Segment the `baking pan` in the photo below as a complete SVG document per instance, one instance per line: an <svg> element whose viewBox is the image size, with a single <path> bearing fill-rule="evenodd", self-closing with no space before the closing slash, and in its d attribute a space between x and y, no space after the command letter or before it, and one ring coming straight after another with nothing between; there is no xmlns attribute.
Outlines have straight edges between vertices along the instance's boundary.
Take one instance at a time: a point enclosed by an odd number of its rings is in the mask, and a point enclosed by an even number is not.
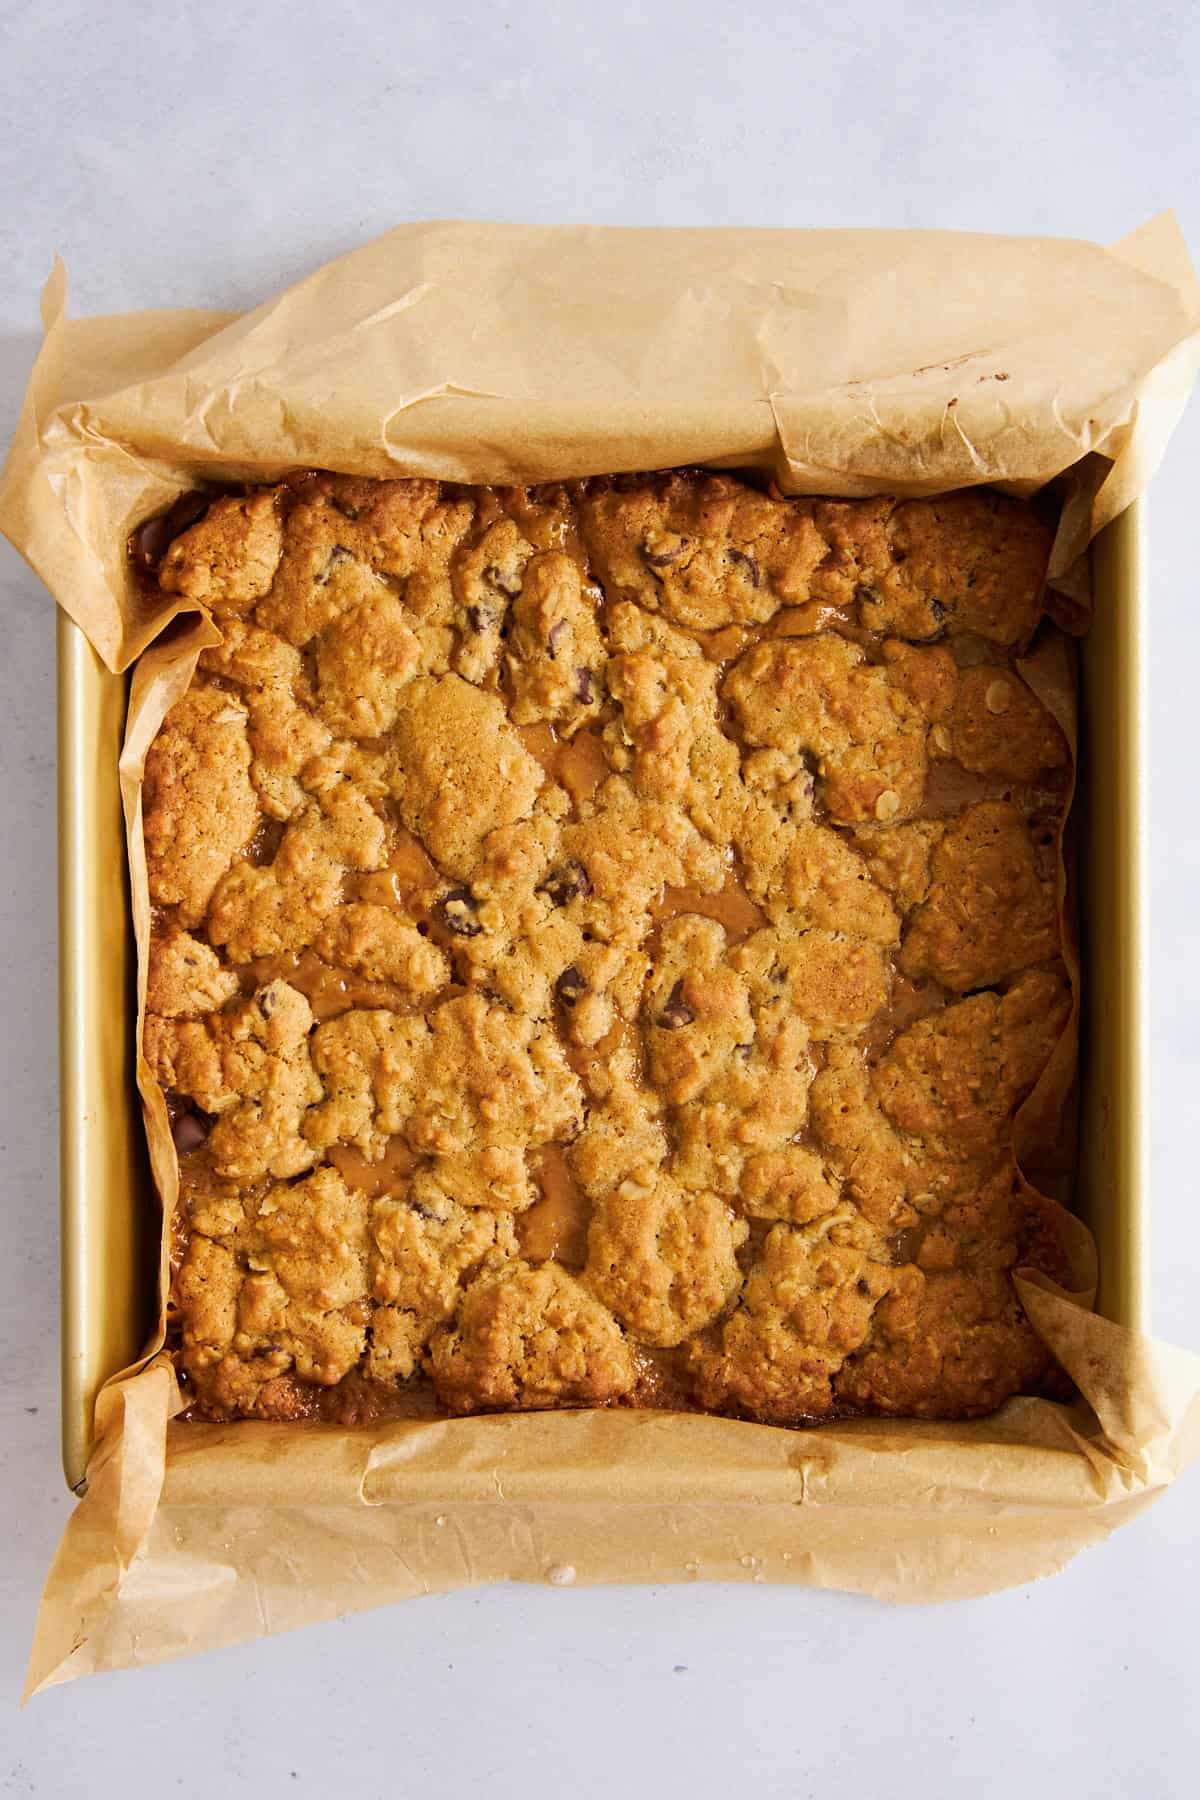
<svg viewBox="0 0 1200 1800"><path fill-rule="evenodd" d="M59 611L58 644L62 1346L62 1447L67 1483L81 1490L91 1446L95 1395L106 1378L138 1357L153 1327L160 1228L134 1084L134 962L118 772L129 679L106 670L78 628ZM1147 1201L1143 1136L1146 1032L1143 781L1145 500L1134 503L1098 537L1091 551L1096 615L1081 652L1081 752L1077 801L1083 964L1081 1071L1081 1165L1076 1207L1096 1235L1100 1256L1099 1310L1119 1323L1145 1331Z"/></svg>

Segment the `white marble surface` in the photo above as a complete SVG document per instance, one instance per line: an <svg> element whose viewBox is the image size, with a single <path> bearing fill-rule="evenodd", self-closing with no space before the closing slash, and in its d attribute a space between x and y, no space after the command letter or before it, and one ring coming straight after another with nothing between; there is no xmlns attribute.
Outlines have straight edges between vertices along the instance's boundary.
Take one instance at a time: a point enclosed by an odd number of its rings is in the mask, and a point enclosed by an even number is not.
<svg viewBox="0 0 1200 1800"><path fill-rule="evenodd" d="M36 295L56 249L68 259L76 313L184 303L239 307L398 219L435 215L626 222L929 225L1116 237L1168 202L1200 247L1200 17L1190 0L840 4L534 0L534 4L161 0L151 8L87 0L0 0L0 436L8 437L36 341ZM471 1795L727 1794L860 1796L1194 1794L1200 1765L1195 1615L1200 1595L1200 1477L1053 1581L972 1605L899 1611L844 1597L762 1587L592 1591L501 1589L435 1599L172 1666L75 1684L15 1711L37 1590L69 1506L58 1468L53 687L51 609L36 580L0 545L0 592L7 652L0 667L0 995L4 1253L1 1262L0 1792L64 1796L92 1770L99 1795ZM1158 1332L1199 1348L1196 1192L1200 995L1194 951L1200 878L1194 710L1200 660L1195 493L1200 489L1200 410L1192 407L1153 491L1152 524L1153 1321Z"/></svg>

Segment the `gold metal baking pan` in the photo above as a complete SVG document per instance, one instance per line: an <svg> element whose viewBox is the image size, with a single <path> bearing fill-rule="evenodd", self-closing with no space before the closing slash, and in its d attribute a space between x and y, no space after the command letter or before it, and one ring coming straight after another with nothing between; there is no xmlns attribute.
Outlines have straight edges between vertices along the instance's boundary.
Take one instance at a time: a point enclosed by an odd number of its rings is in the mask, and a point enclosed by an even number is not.
<svg viewBox="0 0 1200 1800"><path fill-rule="evenodd" d="M118 774L128 680L106 671L78 629L60 611L58 625L62 1351L63 1466L69 1486L80 1489L90 1451L94 1398L104 1379L139 1355L153 1322L159 1227L133 1078L134 972ZM1147 1199L1144 1161L1145 1011L1143 755L1144 689L1144 506L1141 500L1110 526L1092 548L1096 618L1082 648L1082 736L1078 807L1084 983L1081 1057L1083 1150L1077 1206L1098 1239L1101 1273L1099 1310L1123 1325L1145 1329Z"/></svg>
<svg viewBox="0 0 1200 1800"><path fill-rule="evenodd" d="M129 679L107 671L80 630L59 610L57 632L59 867L59 943L62 1427L63 1466L69 1486L80 1489L91 1445L94 1398L103 1381L138 1355L152 1328L160 1214L150 1180L134 1079L134 961L118 771Z"/></svg>

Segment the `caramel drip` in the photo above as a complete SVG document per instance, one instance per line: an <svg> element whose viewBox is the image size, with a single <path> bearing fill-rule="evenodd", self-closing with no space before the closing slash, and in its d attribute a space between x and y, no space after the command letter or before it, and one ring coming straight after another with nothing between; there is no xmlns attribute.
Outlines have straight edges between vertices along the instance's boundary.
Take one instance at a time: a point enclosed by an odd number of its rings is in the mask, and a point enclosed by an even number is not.
<svg viewBox="0 0 1200 1800"><path fill-rule="evenodd" d="M861 1041L866 1060L873 1061L883 1054L897 1036L922 1019L943 1008L947 998L945 990L933 980L912 981L897 973L894 979L889 1003L873 1017Z"/></svg>
<svg viewBox="0 0 1200 1800"><path fill-rule="evenodd" d="M390 984L371 980L327 964L312 949L301 952L260 958L246 965L255 987L280 978L306 996L317 1021L328 1019L353 1008L380 1008L406 1012L412 1010L410 1002L402 992Z"/></svg>
<svg viewBox="0 0 1200 1800"><path fill-rule="evenodd" d="M568 739L560 738L550 723L540 722L516 728L526 750L538 760L549 777L567 791L576 810L592 797L600 783L611 773L600 733L584 729Z"/></svg>
<svg viewBox="0 0 1200 1800"><path fill-rule="evenodd" d="M349 1186L365 1194L368 1199L398 1195L419 1161L402 1137L394 1136L388 1140L381 1158L373 1162L369 1161L356 1149L347 1145L335 1145L328 1150L327 1157Z"/></svg>
<svg viewBox="0 0 1200 1800"><path fill-rule="evenodd" d="M420 840L406 830L399 830L386 869L356 876L352 880L354 898L396 908L415 920L422 919L445 884Z"/></svg>
<svg viewBox="0 0 1200 1800"><path fill-rule="evenodd" d="M970 772L953 761L934 760L930 762L927 772L923 800L917 816L934 819L958 815L967 807L984 800L1000 798L1010 793L1013 784L998 776L984 776Z"/></svg>
<svg viewBox="0 0 1200 1800"><path fill-rule="evenodd" d="M564 1040L564 1051L569 1065L591 1091L598 1077L602 1085L613 1060L622 1050L627 1051L628 1066L637 1080L644 1077L644 1051L636 1027L618 1018L603 1037L590 1047L568 1039Z"/></svg>
<svg viewBox="0 0 1200 1800"><path fill-rule="evenodd" d="M690 1396L683 1355L680 1349L665 1349L638 1344L633 1351L635 1367L637 1371L636 1405L674 1410L695 1410Z"/></svg>
<svg viewBox="0 0 1200 1800"><path fill-rule="evenodd" d="M772 618L763 634L770 638L785 638L814 635L832 631L865 646L876 641L876 635L859 626L856 619L854 606L840 607L823 602L813 601L800 605L781 608Z"/></svg>
<svg viewBox="0 0 1200 1800"><path fill-rule="evenodd" d="M546 1145L529 1154L530 1172L540 1191L540 1198L515 1221L522 1256L533 1262L554 1260L573 1270L581 1269L587 1257L587 1230L590 1206L572 1173L560 1145Z"/></svg>
<svg viewBox="0 0 1200 1800"><path fill-rule="evenodd" d="M715 893L705 893L691 886L665 887L651 910L656 921L660 923L684 913L698 914L715 920L725 928L732 942L739 941L767 924L766 915L750 898L738 876L731 871L722 889Z"/></svg>
<svg viewBox="0 0 1200 1800"><path fill-rule="evenodd" d="M691 632L708 660L720 664L730 663L740 657L749 644L755 640L758 634L753 630L734 624L711 630L695 630Z"/></svg>
<svg viewBox="0 0 1200 1800"><path fill-rule="evenodd" d="M987 664L1009 668L1011 664L1006 648L976 634L963 632L955 634L948 639L948 646L958 667L967 668Z"/></svg>
<svg viewBox="0 0 1200 1800"><path fill-rule="evenodd" d="M247 861L254 866L266 866L273 862L283 836L285 827L281 821L273 819L264 819L245 848L244 853Z"/></svg>

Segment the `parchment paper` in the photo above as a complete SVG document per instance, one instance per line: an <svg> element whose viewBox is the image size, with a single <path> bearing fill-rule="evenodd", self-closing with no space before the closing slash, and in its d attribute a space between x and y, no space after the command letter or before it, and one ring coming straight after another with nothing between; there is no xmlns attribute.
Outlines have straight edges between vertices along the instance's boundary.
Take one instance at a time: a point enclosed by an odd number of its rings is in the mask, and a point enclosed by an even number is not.
<svg viewBox="0 0 1200 1800"><path fill-rule="evenodd" d="M69 323L61 266L43 296L46 336L0 487L0 525L115 670L138 659L122 770L139 953L149 918L139 816L141 763L162 715L216 630L202 617L153 645L180 603L147 609L125 564L127 533L199 481L272 478L310 465L366 475L428 474L470 481L521 481L690 463L767 468L789 492L918 495L987 481L1025 495L1062 475L1063 515L1052 566L1058 588L1083 600L1079 558L1091 537L1145 487L1187 397L1200 351L1200 292L1173 221L1164 214L1115 246L956 234L540 228L457 223L408 225L330 265L246 316L174 311ZM29 1691L97 1670L166 1658L421 1593L504 1579L595 1582L760 1579L845 1588L903 1601L972 1596L1049 1573L1149 1503L1200 1450L1200 1358L1147 1340L1091 1313L1091 1240L1075 1222L1072 1295L1033 1275L1016 1277L1028 1314L1079 1388L1074 1404L1019 1398L979 1422L853 1421L800 1432L713 1418L613 1410L391 1424L369 1428L172 1424L180 1397L160 1340L100 1394L88 1490L69 1524L47 1582L31 1663ZM154 1170L169 1207L177 1182L160 1095L143 1082ZM1035 658L1024 674L1061 714L1069 691L1048 661ZM1070 1043L1026 1108L1062 1103Z"/></svg>

